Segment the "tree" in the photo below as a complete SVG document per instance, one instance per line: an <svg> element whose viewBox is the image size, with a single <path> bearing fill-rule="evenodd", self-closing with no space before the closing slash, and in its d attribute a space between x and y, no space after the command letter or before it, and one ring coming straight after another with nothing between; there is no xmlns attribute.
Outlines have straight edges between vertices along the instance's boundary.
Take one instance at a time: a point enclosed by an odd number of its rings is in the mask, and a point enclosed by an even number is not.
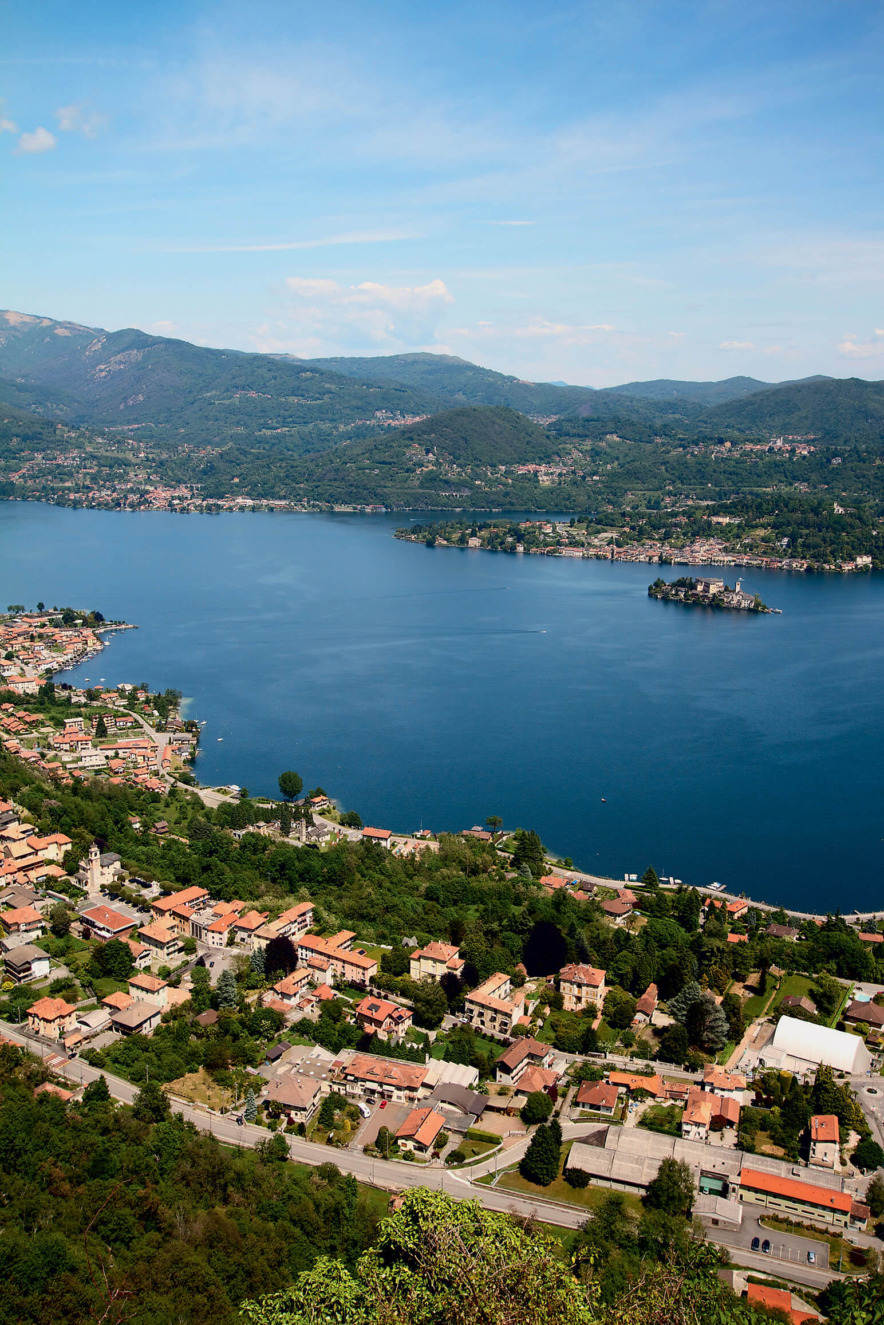
<svg viewBox="0 0 884 1325"><path fill-rule="evenodd" d="M284 977L295 970L298 964L297 951L294 945L288 937L281 936L270 940L264 949L265 971L269 974L275 974L280 971Z"/></svg>
<svg viewBox="0 0 884 1325"><path fill-rule="evenodd" d="M291 770L288 770L279 775L278 782L280 792L287 801L292 801L298 797L303 789L303 781L299 774Z"/></svg>
<svg viewBox="0 0 884 1325"><path fill-rule="evenodd" d="M742 1010L742 1003L738 996L732 993L724 993L721 1005L728 1022L728 1039L736 1044L740 1042L745 1032L745 1023Z"/></svg>
<svg viewBox="0 0 884 1325"><path fill-rule="evenodd" d="M525 1154L519 1165L519 1170L522 1177L536 1185L547 1186L557 1178L560 1154L560 1144L556 1140L555 1134L548 1125L541 1125L537 1129Z"/></svg>
<svg viewBox="0 0 884 1325"><path fill-rule="evenodd" d="M287 803L283 805L280 814L280 832L282 836L289 837L291 833L293 819L290 805Z"/></svg>
<svg viewBox="0 0 884 1325"><path fill-rule="evenodd" d="M323 1098L318 1115L318 1125L325 1129L331 1129L334 1125L337 1111L345 1106L346 1102L343 1096L333 1091Z"/></svg>
<svg viewBox="0 0 884 1325"><path fill-rule="evenodd" d="M126 980L132 972L134 965L131 949L124 941L117 939L111 939L104 946L102 954L102 960L105 971L108 977L120 981Z"/></svg>
<svg viewBox="0 0 884 1325"><path fill-rule="evenodd" d="M544 1122L550 1117L553 1109L553 1101L543 1090L537 1090L529 1093L519 1115L523 1122L530 1126L536 1124Z"/></svg>
<svg viewBox="0 0 884 1325"><path fill-rule="evenodd" d="M867 1189L865 1198L874 1219L880 1219L884 1212L884 1179L877 1174L871 1180Z"/></svg>
<svg viewBox="0 0 884 1325"><path fill-rule="evenodd" d="M105 719L103 715L99 715L95 728L95 737L98 739L103 739L107 737L108 731Z"/></svg>
<svg viewBox="0 0 884 1325"><path fill-rule="evenodd" d="M614 985L607 993L605 1000L603 1014L605 1019L613 1029L624 1029L630 1025L635 1015L636 1009L636 1000L625 991Z"/></svg>
<svg viewBox="0 0 884 1325"><path fill-rule="evenodd" d="M265 975L265 953L263 949L257 948L250 954L250 968L253 973L262 977Z"/></svg>
<svg viewBox="0 0 884 1325"><path fill-rule="evenodd" d="M133 1105L133 1114L137 1120L147 1123L157 1123L167 1120L170 1116L170 1108L168 1100L159 1083L147 1081L136 1096Z"/></svg>
<svg viewBox="0 0 884 1325"><path fill-rule="evenodd" d="M688 1013L693 1004L701 998L703 992L699 984L694 980L686 984L680 992L673 997L669 999L668 1006L669 1013L679 1024L686 1025Z"/></svg>
<svg viewBox="0 0 884 1325"><path fill-rule="evenodd" d="M50 929L53 935L58 938L64 938L69 934L71 925L71 917L67 907L63 902L58 902L52 906L49 912Z"/></svg>
<svg viewBox="0 0 884 1325"><path fill-rule="evenodd" d="M658 1057L663 1061L675 1064L683 1064L690 1048L687 1032L684 1027L676 1022L663 1030L660 1037Z"/></svg>
<svg viewBox="0 0 884 1325"><path fill-rule="evenodd" d="M844 996L844 987L833 977L824 973L818 976L815 985L811 991L810 997L816 1004L819 1013L826 1017L832 1016Z"/></svg>
<svg viewBox="0 0 884 1325"><path fill-rule="evenodd" d="M340 1262L322 1257L290 1288L257 1302L246 1302L241 1310L248 1325L316 1325L333 1321L338 1325L371 1325L379 1321L416 1325L557 1325L590 1325L596 1318L585 1287L576 1281L554 1240L516 1222L506 1214L485 1210L475 1201L460 1202L439 1192L419 1188L406 1192L399 1210L383 1222L377 1244L360 1258L352 1274Z"/></svg>
<svg viewBox="0 0 884 1325"><path fill-rule="evenodd" d="M877 1142L870 1138L866 1138L855 1148L852 1154L852 1161L855 1167L867 1172L884 1167L884 1150Z"/></svg>
<svg viewBox="0 0 884 1325"><path fill-rule="evenodd" d="M258 1111L254 1091L250 1088L247 1093L243 1110L243 1116L246 1123L253 1123L257 1116Z"/></svg>
<svg viewBox="0 0 884 1325"><path fill-rule="evenodd" d="M533 877L538 878L543 874L545 866L545 855L543 845L537 833L532 830L527 831L519 829L514 833L512 863L517 869L524 866L528 869Z"/></svg>
<svg viewBox="0 0 884 1325"><path fill-rule="evenodd" d="M104 1074L98 1077L87 1084L83 1092L82 1099L83 1104L88 1105L108 1102L111 1098L109 1089Z"/></svg>
<svg viewBox="0 0 884 1325"><path fill-rule="evenodd" d="M707 991L689 1007L687 1016L686 1029L690 1042L707 1052L717 1052L727 1043L728 1025L725 1013L712 994Z"/></svg>
<svg viewBox="0 0 884 1325"><path fill-rule="evenodd" d="M235 1008L238 1003L238 991L235 977L231 969L225 969L219 978L216 989L216 995L219 1008Z"/></svg>
<svg viewBox="0 0 884 1325"><path fill-rule="evenodd" d="M644 1200L645 1207L673 1215L686 1215L694 1200L694 1185L690 1167L686 1162L667 1157L661 1161L657 1175L649 1184Z"/></svg>
<svg viewBox="0 0 884 1325"><path fill-rule="evenodd" d="M485 823L489 830L493 833L500 830L503 825L503 820L500 816L492 815L486 818Z"/></svg>
<svg viewBox="0 0 884 1325"><path fill-rule="evenodd" d="M344 826L356 829L361 829L364 825L361 816L355 811L351 810L340 814L340 823Z"/></svg>
<svg viewBox="0 0 884 1325"><path fill-rule="evenodd" d="M446 996L441 987L431 980L412 983L410 991L413 1005L415 1025L424 1029L435 1029L440 1026L448 1008Z"/></svg>
<svg viewBox="0 0 884 1325"><path fill-rule="evenodd" d="M649 866L642 877L641 882L648 890L655 891L659 889L659 878L653 867Z"/></svg>

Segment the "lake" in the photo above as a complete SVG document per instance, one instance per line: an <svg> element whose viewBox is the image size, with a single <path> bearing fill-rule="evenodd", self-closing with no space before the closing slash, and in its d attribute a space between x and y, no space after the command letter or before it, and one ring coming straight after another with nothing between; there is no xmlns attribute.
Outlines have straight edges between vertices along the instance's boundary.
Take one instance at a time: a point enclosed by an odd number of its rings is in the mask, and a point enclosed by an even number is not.
<svg viewBox="0 0 884 1325"><path fill-rule="evenodd" d="M648 867L698 885L716 880L759 899L815 910L882 907L884 577L745 572L744 583L784 615L760 616L688 608L649 600L646 590L658 570L648 566L428 548L392 539L393 529L420 516L360 515L114 513L0 502L0 600L91 608L139 624L67 679L141 682L183 690L191 716L206 720L196 773L206 783L234 782L273 795L279 771L292 767L371 823L401 830L460 830L497 813L507 826L535 827L547 845L589 870L619 876Z"/></svg>

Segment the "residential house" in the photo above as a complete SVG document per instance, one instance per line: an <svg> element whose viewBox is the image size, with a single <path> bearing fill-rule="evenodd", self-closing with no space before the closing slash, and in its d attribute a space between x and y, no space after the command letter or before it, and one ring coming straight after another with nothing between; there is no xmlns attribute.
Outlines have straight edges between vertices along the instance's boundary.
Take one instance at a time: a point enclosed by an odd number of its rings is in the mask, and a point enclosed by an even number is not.
<svg viewBox="0 0 884 1325"><path fill-rule="evenodd" d="M279 936L288 938L293 940L310 929L314 922L314 904L310 902L303 902L292 907L283 912L275 922Z"/></svg>
<svg viewBox="0 0 884 1325"><path fill-rule="evenodd" d="M556 1069L533 1066L528 1067L520 1077L515 1087L513 1102L519 1108L527 1095L538 1092L549 1093L558 1087L562 1079L561 1075Z"/></svg>
<svg viewBox="0 0 884 1325"><path fill-rule="evenodd" d="M632 1024L643 1025L650 1023L658 1004L658 990L656 984L652 983L637 1001L635 1014Z"/></svg>
<svg viewBox="0 0 884 1325"><path fill-rule="evenodd" d="M445 1117L430 1107L413 1109L397 1132L396 1139L400 1149L423 1155L431 1153L438 1137L445 1127Z"/></svg>
<svg viewBox="0 0 884 1325"><path fill-rule="evenodd" d="M746 899L740 898L728 902L726 908L728 918L732 921L744 917L748 911L749 907L749 903Z"/></svg>
<svg viewBox="0 0 884 1325"><path fill-rule="evenodd" d="M862 942L874 945L884 943L884 934L873 932L859 932L858 937Z"/></svg>
<svg viewBox="0 0 884 1325"><path fill-rule="evenodd" d="M155 900L150 906L155 919L162 923L175 908L183 905L195 909L210 897L207 889L194 885L167 896Z"/></svg>
<svg viewBox="0 0 884 1325"><path fill-rule="evenodd" d="M877 1030L884 1028L884 1008L873 1002L862 1002L854 999L845 1009L842 1015L844 1021L854 1024L862 1023Z"/></svg>
<svg viewBox="0 0 884 1325"><path fill-rule="evenodd" d="M4 952L5 977L16 984L21 984L40 979L48 978L50 970L50 959L47 953L31 944L23 943Z"/></svg>
<svg viewBox="0 0 884 1325"><path fill-rule="evenodd" d="M312 983L313 974L310 969L305 967L292 972L274 985L273 990L274 994L280 1001L288 1006L295 1006Z"/></svg>
<svg viewBox="0 0 884 1325"><path fill-rule="evenodd" d="M705 1064L704 1069L704 1076L702 1087L703 1091L714 1092L721 1096L731 1098L742 1103L747 1089L747 1078L742 1074L729 1072L715 1064Z"/></svg>
<svg viewBox="0 0 884 1325"><path fill-rule="evenodd" d="M450 1082L438 1082L428 1097L429 1104L443 1107L454 1116L450 1124L459 1130L464 1130L475 1125L480 1119L488 1106L488 1097L461 1085Z"/></svg>
<svg viewBox="0 0 884 1325"><path fill-rule="evenodd" d="M289 1121L305 1124L310 1121L318 1107L321 1096L320 1082L297 1073L285 1073L270 1080L266 1088L265 1100L271 1107L271 1111L284 1114Z"/></svg>
<svg viewBox="0 0 884 1325"><path fill-rule="evenodd" d="M459 957L459 948L453 945L434 941L412 952L410 958L410 978L415 981L430 980L438 983L446 974L460 975L465 962Z"/></svg>
<svg viewBox="0 0 884 1325"><path fill-rule="evenodd" d="M251 910L235 919L232 928L234 939L237 944L251 948L253 935L264 926L269 916L269 912L262 913L255 910Z"/></svg>
<svg viewBox="0 0 884 1325"><path fill-rule="evenodd" d="M160 960L165 963L169 963L182 953L183 949L181 940L177 932L163 923L154 923L140 927L139 934L141 940L151 952L152 958Z"/></svg>
<svg viewBox="0 0 884 1325"><path fill-rule="evenodd" d="M809 1016L815 1016L817 1012L817 1005L807 996L788 995L780 1001L780 1009L792 1016L798 1016L803 1013Z"/></svg>
<svg viewBox="0 0 884 1325"><path fill-rule="evenodd" d="M607 1116L613 1116L617 1107L620 1092L617 1086L610 1082L601 1081L597 1082L582 1082L578 1090L575 1102L580 1109L587 1110Z"/></svg>
<svg viewBox="0 0 884 1325"><path fill-rule="evenodd" d="M729 932L726 936L726 941L731 944L744 943L748 943L748 935L746 934L734 932Z"/></svg>
<svg viewBox="0 0 884 1325"><path fill-rule="evenodd" d="M605 916L615 924L623 924L634 911L633 903L619 899L604 899L599 902L600 907Z"/></svg>
<svg viewBox="0 0 884 1325"><path fill-rule="evenodd" d="M466 1019L475 1029L499 1035L509 1035L522 1012L524 1003L524 990L520 989L513 991L511 979L505 973L497 972L466 995L464 1012Z"/></svg>
<svg viewBox="0 0 884 1325"><path fill-rule="evenodd" d="M570 964L562 968L559 974L559 986L565 1011L580 1012L586 1009L601 1011L606 991L605 981L606 971L584 964Z"/></svg>
<svg viewBox="0 0 884 1325"><path fill-rule="evenodd" d="M764 1313L782 1312L792 1325L808 1325L812 1322L817 1322L821 1319L816 1312L810 1313L792 1307L792 1293L787 1290L779 1289L748 1282L746 1290L747 1303L751 1307L760 1307Z"/></svg>
<svg viewBox="0 0 884 1325"><path fill-rule="evenodd" d="M104 943L113 939L126 940L137 926L135 919L104 905L99 905L81 912L80 919L84 932L84 938L92 936Z"/></svg>
<svg viewBox="0 0 884 1325"><path fill-rule="evenodd" d="M151 951L147 945L135 940L129 938L125 940L131 952L134 965L137 970L144 970L150 967L151 959Z"/></svg>
<svg viewBox="0 0 884 1325"><path fill-rule="evenodd" d="M635 1074L622 1071L609 1071L608 1076L609 1083L623 1089L632 1096L638 1092L644 1092L657 1099L664 1098L664 1087L662 1079L658 1074L648 1075Z"/></svg>
<svg viewBox="0 0 884 1325"><path fill-rule="evenodd" d="M101 999L101 1004L112 1015L126 1009L132 1005L135 1000L128 994L121 991L115 991Z"/></svg>
<svg viewBox="0 0 884 1325"><path fill-rule="evenodd" d="M111 1019L114 1028L123 1036L134 1034L150 1036L160 1024L163 1010L158 1004L146 1001L133 1001L130 1006L112 1014Z"/></svg>
<svg viewBox="0 0 884 1325"><path fill-rule="evenodd" d="M128 985L128 992L133 999L155 1003L161 1007L165 1007L167 1003L167 992L168 986L166 981L146 973L140 973L129 978Z"/></svg>
<svg viewBox="0 0 884 1325"><path fill-rule="evenodd" d="M328 938L305 934L296 939L298 963L309 965L312 958L327 962L328 966L341 981L360 987L368 986L377 974L378 968L377 960L369 957L360 949L351 949L355 933L344 930Z"/></svg>
<svg viewBox="0 0 884 1325"><path fill-rule="evenodd" d="M810 1141L809 1164L816 1167L835 1169L840 1160L840 1130L838 1117L834 1115L813 1115L810 1120Z"/></svg>
<svg viewBox="0 0 884 1325"><path fill-rule="evenodd" d="M766 930L767 935L780 940L795 941L799 935L799 930L794 927L777 923L770 923Z"/></svg>
<svg viewBox="0 0 884 1325"><path fill-rule="evenodd" d="M688 1097L681 1120L681 1134L684 1139L705 1142L708 1138L713 1112L713 1097L710 1093L694 1089L688 1092Z"/></svg>
<svg viewBox="0 0 884 1325"><path fill-rule="evenodd" d="M353 1096L364 1095L371 1099L386 1099L401 1103L412 1102L416 1100L427 1075L426 1067L402 1061L388 1060L375 1055L357 1054L340 1068L340 1080L346 1094Z"/></svg>
<svg viewBox="0 0 884 1325"><path fill-rule="evenodd" d="M362 831L362 841L375 842L388 849L392 846L392 834L391 830L372 828L374 827L365 827Z"/></svg>
<svg viewBox="0 0 884 1325"><path fill-rule="evenodd" d="M495 1079L498 1083L515 1086L526 1071L532 1067L550 1069L556 1055L550 1046L542 1043L529 1036L524 1036L517 1039L500 1055L495 1064Z"/></svg>
<svg viewBox="0 0 884 1325"><path fill-rule="evenodd" d="M366 996L353 1009L356 1021L366 1033L375 1035L383 1041L401 1042L412 1025L412 1011L390 1001L372 996Z"/></svg>
<svg viewBox="0 0 884 1325"><path fill-rule="evenodd" d="M30 1007L27 1012L29 1031L50 1039L60 1039L73 1030L76 1022L76 1007L59 998L43 997Z"/></svg>
<svg viewBox="0 0 884 1325"><path fill-rule="evenodd" d="M32 907L26 906L8 910L0 914L0 924L6 932L7 937L6 941L7 947L22 944L30 944L32 940L41 936L45 930L43 918L38 910Z"/></svg>

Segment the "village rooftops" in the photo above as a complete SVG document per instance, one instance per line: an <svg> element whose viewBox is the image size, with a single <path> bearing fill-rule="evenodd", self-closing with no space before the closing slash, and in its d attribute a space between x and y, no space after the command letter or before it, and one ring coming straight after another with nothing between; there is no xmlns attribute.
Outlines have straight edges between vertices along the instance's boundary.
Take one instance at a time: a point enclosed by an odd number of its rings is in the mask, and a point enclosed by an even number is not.
<svg viewBox="0 0 884 1325"><path fill-rule="evenodd" d="M321 1087L318 1081L300 1076L299 1074L286 1073L270 1080L266 1090L266 1099L284 1107L308 1111Z"/></svg>
<svg viewBox="0 0 884 1325"><path fill-rule="evenodd" d="M550 1046L542 1043L530 1036L524 1036L515 1040L500 1056L496 1061L495 1068L502 1068L510 1074L527 1060L532 1059L538 1064L543 1062L550 1053Z"/></svg>
<svg viewBox="0 0 884 1325"><path fill-rule="evenodd" d="M133 919L104 905L98 905L81 913L81 920L86 921L91 927L106 930L113 933L135 928L137 922Z"/></svg>
<svg viewBox="0 0 884 1325"><path fill-rule="evenodd" d="M37 910L29 906L24 906L0 913L0 922L7 928L11 926L18 928L22 926L31 926L42 922L42 917Z"/></svg>
<svg viewBox="0 0 884 1325"><path fill-rule="evenodd" d="M688 1097L682 1118L682 1126L698 1126L708 1129L712 1119L714 1102L711 1094L694 1089L689 1091Z"/></svg>
<svg viewBox="0 0 884 1325"><path fill-rule="evenodd" d="M141 926L139 930L140 936L155 944L163 944L177 940L178 936L175 931L170 928L166 922L158 922Z"/></svg>
<svg viewBox="0 0 884 1325"><path fill-rule="evenodd" d="M122 1011L131 1006L134 1000L129 994L119 991L115 991L101 999L103 1007L104 1006L115 1011Z"/></svg>
<svg viewBox="0 0 884 1325"><path fill-rule="evenodd" d="M611 1071L608 1075L608 1079L611 1084L625 1089L630 1092L638 1090L643 1090L656 1097L663 1096L663 1083L661 1077L657 1074L646 1076L619 1071Z"/></svg>

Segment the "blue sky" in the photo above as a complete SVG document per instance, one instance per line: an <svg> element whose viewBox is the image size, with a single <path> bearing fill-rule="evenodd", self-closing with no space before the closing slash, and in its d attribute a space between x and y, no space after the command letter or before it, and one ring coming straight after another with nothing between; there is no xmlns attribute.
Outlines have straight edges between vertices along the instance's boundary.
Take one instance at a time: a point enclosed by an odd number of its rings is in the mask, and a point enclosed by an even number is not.
<svg viewBox="0 0 884 1325"><path fill-rule="evenodd" d="M563 380L598 386L651 377L720 378L743 373L774 381L813 373L884 378L884 210L882 206L884 9L870 0L678 3L507 1L251 3L9 3L0 8L0 152L5 183L3 306L115 329L130 325L203 343L302 355L387 354L419 349L447 352L532 380Z"/></svg>

